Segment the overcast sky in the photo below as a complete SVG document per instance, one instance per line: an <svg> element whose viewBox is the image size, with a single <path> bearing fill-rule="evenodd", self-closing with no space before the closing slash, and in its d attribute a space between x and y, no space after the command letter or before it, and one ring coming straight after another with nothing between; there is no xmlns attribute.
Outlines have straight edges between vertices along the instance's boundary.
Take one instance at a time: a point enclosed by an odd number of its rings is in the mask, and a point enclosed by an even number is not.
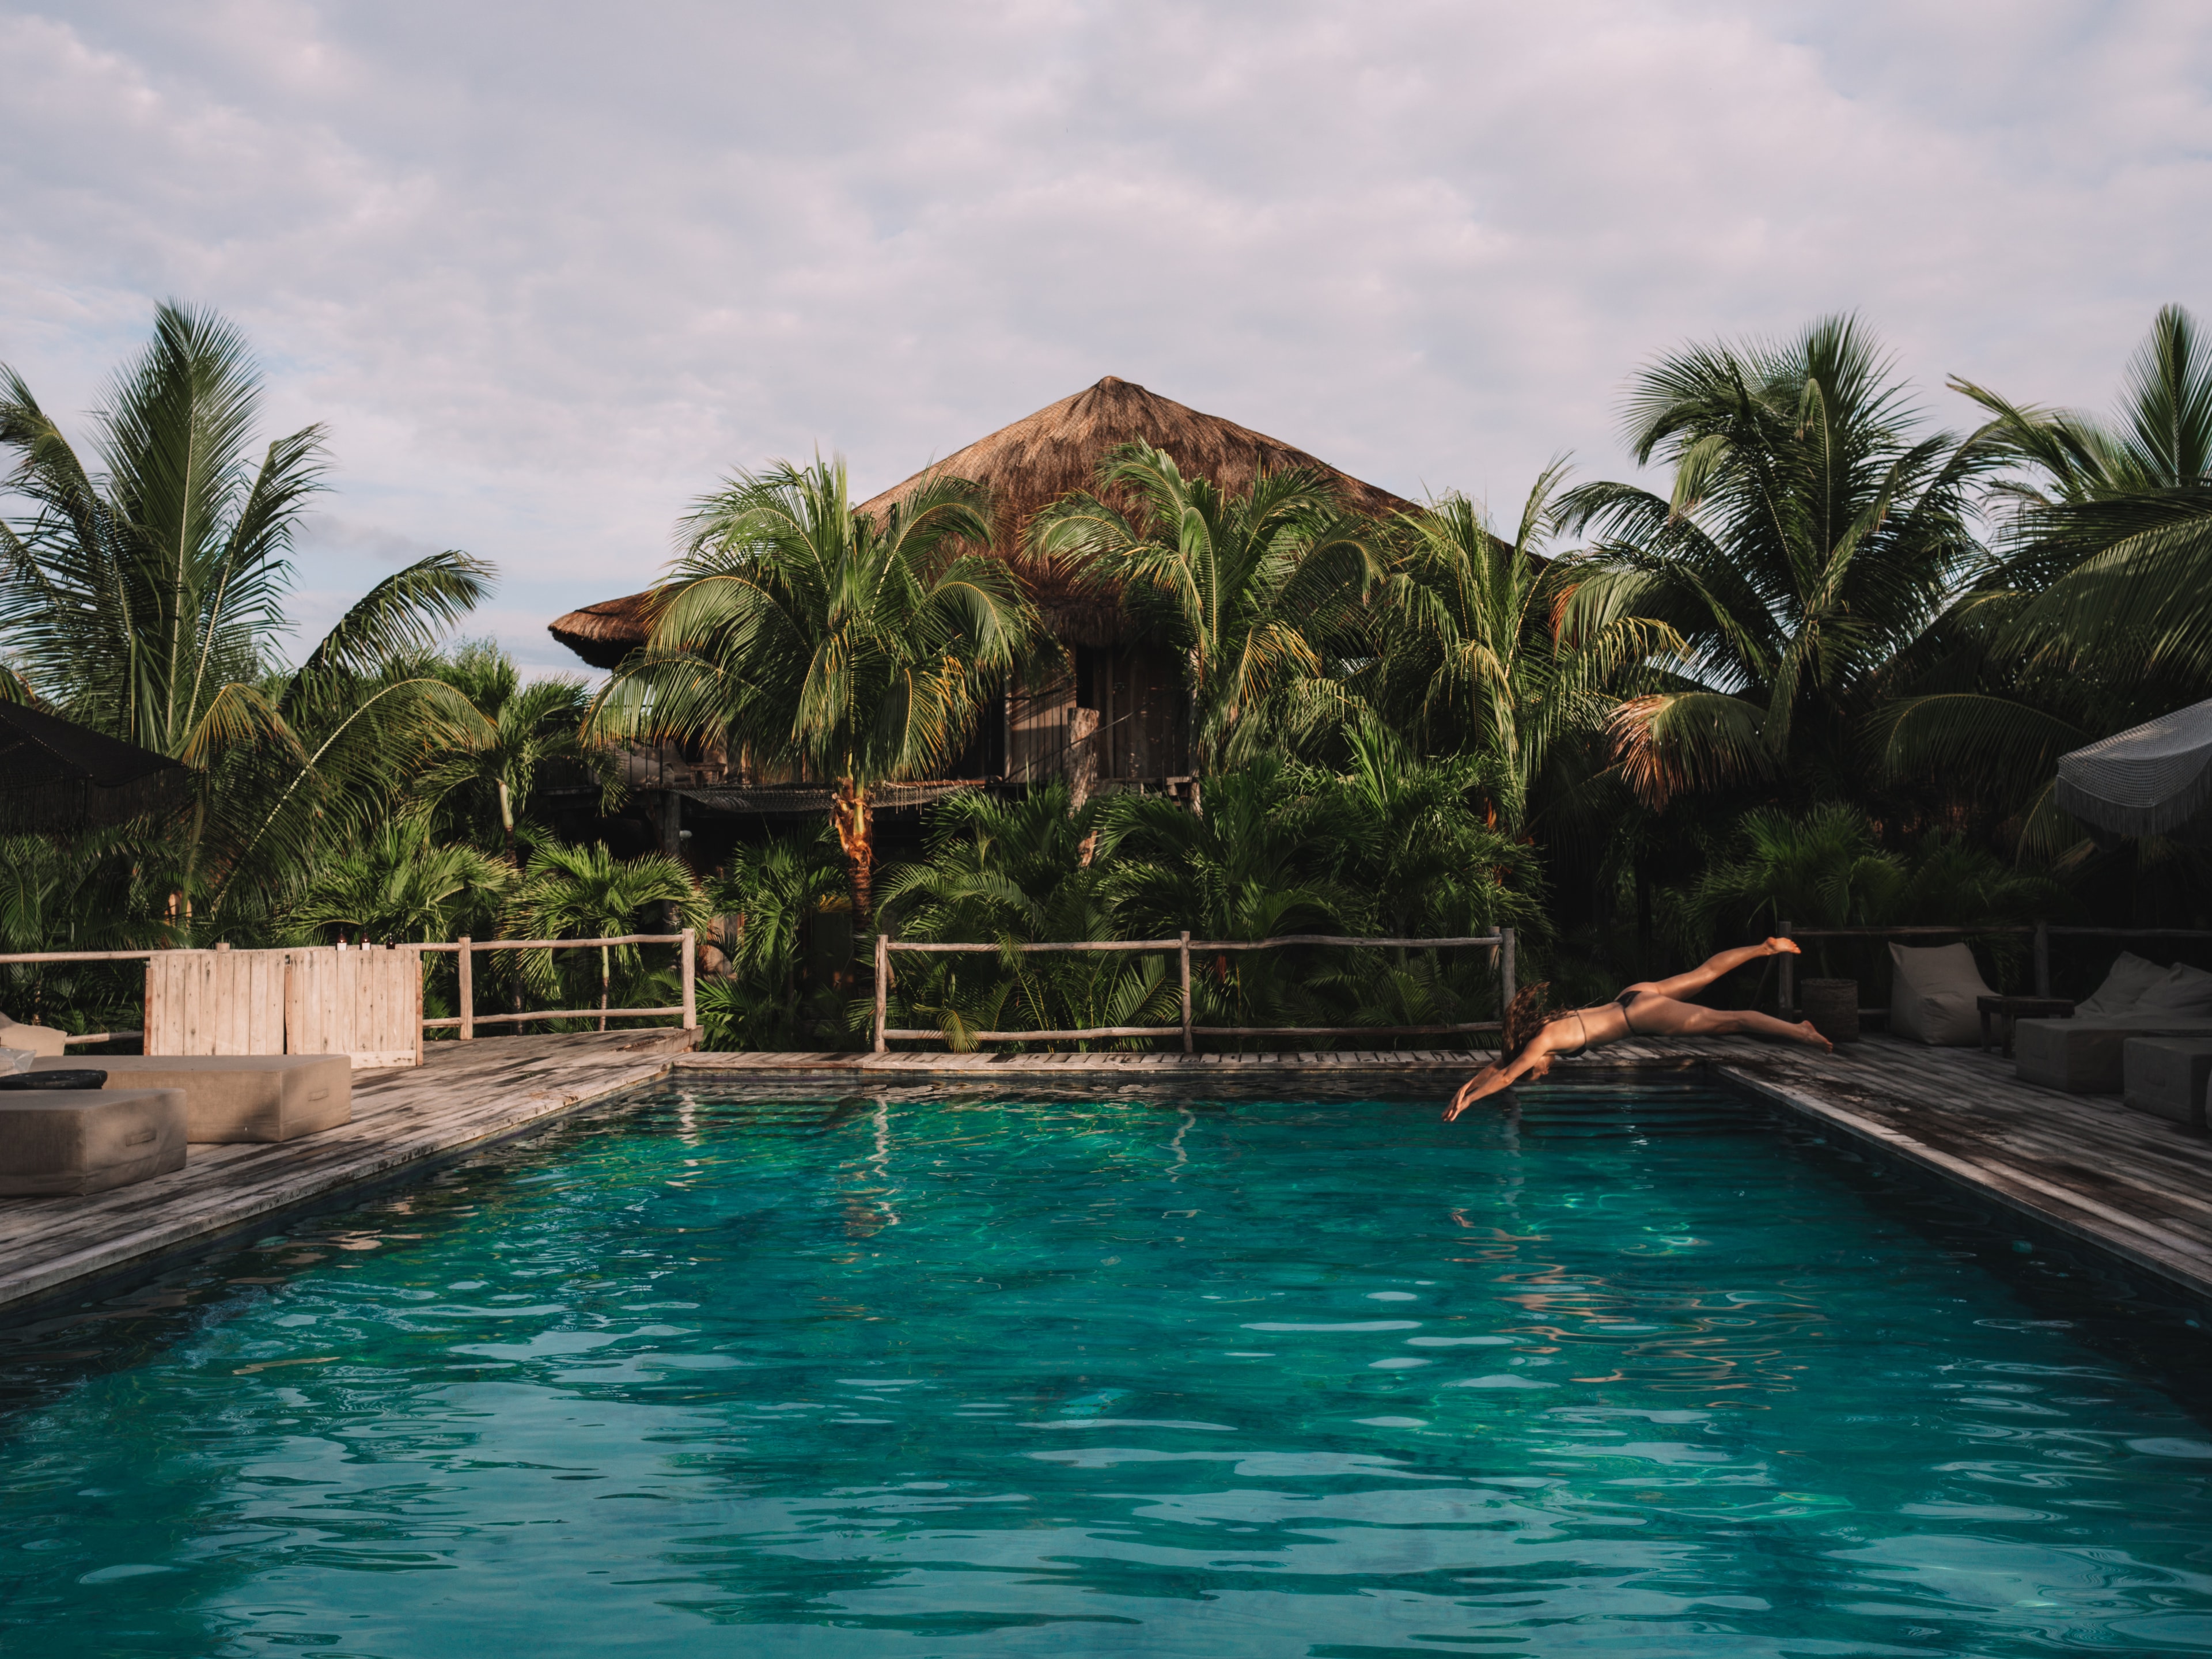
<svg viewBox="0 0 2212 1659"><path fill-rule="evenodd" d="M300 556L299 617L312 627L400 562L450 545L495 560L503 583L480 622L539 671L579 666L543 630L561 611L643 586L667 556L673 520L728 469L842 450L863 495L1108 373L1260 428L1409 496L1458 487L1508 512L1547 459L1570 451L1582 477L1621 473L1616 398L1638 362L1685 339L1790 329L1826 311L1857 309L1888 342L1937 419L1967 422L1942 378L1960 372L2027 399L2102 407L2160 303L2212 312L2211 6L2014 0L1826 3L1150 3L1150 0L813 4L303 3L300 0L35 5L0 3L0 352L65 419L90 405L166 296L216 307L245 328L266 368L270 429L327 422L337 465Z"/></svg>

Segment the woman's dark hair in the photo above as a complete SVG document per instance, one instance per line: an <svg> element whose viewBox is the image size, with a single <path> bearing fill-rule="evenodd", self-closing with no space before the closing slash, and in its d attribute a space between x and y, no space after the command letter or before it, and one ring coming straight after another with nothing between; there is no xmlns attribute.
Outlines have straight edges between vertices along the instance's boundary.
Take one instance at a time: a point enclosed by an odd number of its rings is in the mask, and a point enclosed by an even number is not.
<svg viewBox="0 0 2212 1659"><path fill-rule="evenodd" d="M1519 990L1508 1006L1502 1020L1500 1066L1511 1064L1548 1020L1548 982L1539 982Z"/></svg>

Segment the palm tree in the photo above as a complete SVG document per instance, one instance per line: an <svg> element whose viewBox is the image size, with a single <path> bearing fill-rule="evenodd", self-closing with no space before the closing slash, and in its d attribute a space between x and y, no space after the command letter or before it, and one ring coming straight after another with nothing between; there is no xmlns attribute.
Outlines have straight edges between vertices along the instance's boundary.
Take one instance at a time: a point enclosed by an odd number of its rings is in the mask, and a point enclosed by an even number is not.
<svg viewBox="0 0 2212 1659"><path fill-rule="evenodd" d="M544 939L622 937L649 906L671 905L694 927L702 920L702 895L688 870L678 860L663 854L647 854L627 861L615 859L602 842L580 847L548 842L532 854L517 906L533 931L522 936ZM638 961L637 945L599 946L601 973L599 1030L605 1030L613 962L618 958L627 969Z"/></svg>
<svg viewBox="0 0 2212 1659"><path fill-rule="evenodd" d="M163 305L148 350L115 378L94 420L96 467L86 465L16 373L0 368L0 445L15 458L4 485L28 510L0 526L0 652L10 659L18 695L31 696L107 733L182 761L198 774L192 806L170 853L173 906L188 932L192 900L205 894L212 915L257 850L291 849L372 816L394 762L446 738L467 714L437 686L387 672L395 658L423 647L489 589L489 567L457 551L428 557L377 584L291 672L272 661L266 641L284 626L285 553L322 470L323 430L312 425L251 452L259 384L240 336L213 314Z"/></svg>
<svg viewBox="0 0 2212 1659"><path fill-rule="evenodd" d="M726 941L726 969L700 988L701 1019L719 1042L764 1048L824 1046L824 1026L833 1031L843 1023L833 988L816 988L811 1031L802 1006L801 966L809 927L824 912L849 901L843 865L830 830L819 825L813 836L781 836L733 848L726 871L712 884L711 904L715 915L736 919L736 938Z"/></svg>
<svg viewBox="0 0 2212 1659"><path fill-rule="evenodd" d="M1510 761L1495 756L1464 755L1424 761L1387 726L1370 722L1349 732L1350 769L1340 776L1316 775L1309 781L1330 801L1332 867L1351 890L1373 894L1376 921L1389 934L1479 934L1512 924L1525 931L1542 920L1536 900L1541 883L1533 854L1509 830L1487 824L1470 803L1502 794L1498 775Z"/></svg>
<svg viewBox="0 0 2212 1659"><path fill-rule="evenodd" d="M604 793L617 787L605 749L584 744L580 732L592 700L586 687L567 679L545 679L523 684L515 661L490 640L466 641L427 672L454 687L483 720L475 740L441 757L422 775L418 787L433 802L457 804L472 814L474 823L495 822L507 862L518 871L517 823L528 811L542 769L562 761L573 762L599 781Z"/></svg>
<svg viewBox="0 0 2212 1659"><path fill-rule="evenodd" d="M2018 404L1962 379L1951 384L1990 413L1986 438L2021 470L1991 487L1992 506L2005 514L1997 554L1917 653L1912 678L1881 720L1885 760L1895 776L1934 779L2001 802L2018 817L2023 849L2057 853L2080 835L2051 802L2059 754L2212 694L2212 350L2185 310L2166 307L2127 367L2116 420Z"/></svg>
<svg viewBox="0 0 2212 1659"><path fill-rule="evenodd" d="M848 870L858 925L872 908L872 794L884 784L928 775L963 745L991 692L1017 667L1036 638L1036 617L1006 564L986 555L990 533L979 491L957 478L932 478L878 521L853 510L842 459L799 469L781 462L760 473L739 473L691 516L688 550L659 592L647 649L617 672L592 714L592 729L611 734L733 738L764 760L835 784L831 817Z"/></svg>
<svg viewBox="0 0 2212 1659"><path fill-rule="evenodd" d="M1186 478L1168 453L1139 441L1111 454L1100 467L1096 493L1073 495L1038 514L1030 532L1032 557L1121 587L1126 606L1139 622L1182 657L1188 699L1192 763L1203 774L1243 763L1283 727L1309 727L1346 712L1342 683L1332 674L1332 651L1352 632L1362 592L1382 579L1373 526L1338 512L1334 487L1318 475L1296 470L1260 476L1244 495L1231 495L1206 478ZM1133 514L1109 504L1116 497L1133 503Z"/></svg>
<svg viewBox="0 0 2212 1659"><path fill-rule="evenodd" d="M1510 544L1493 534L1479 509L1464 496L1449 494L1425 512L1407 515L1379 616L1383 621L1372 672L1376 702L1425 752L1495 756L1503 768L1495 802L1508 832L1518 834L1528 817L1532 788L1559 747L1602 730L1638 665L1684 650L1681 638L1665 623L1624 612L1624 584L1588 583L1577 566L1546 560L1538 551L1565 468L1555 465L1538 477Z"/></svg>
<svg viewBox="0 0 2212 1659"><path fill-rule="evenodd" d="M388 820L362 846L323 861L311 877L304 901L295 913L295 924L307 930L337 929L354 933L360 939L441 941L475 929L495 915L516 881L511 866L469 846L439 846L431 838L428 820L419 817Z"/></svg>
<svg viewBox="0 0 2212 1659"><path fill-rule="evenodd" d="M885 878L884 912L896 915L902 936L926 941L989 942L1006 946L1040 941L1108 940L1123 937L1088 844L1099 807L1074 811L1067 784L1055 781L1011 800L964 790L935 804L927 857L894 868ZM953 1047L973 1048L972 1030L993 1026L1039 1030L1121 1025L1174 1018L1162 957L1110 951L1075 955L1028 954L1008 949L999 957L949 956L923 958L902 969L901 1006L936 1021Z"/></svg>
<svg viewBox="0 0 2212 1659"><path fill-rule="evenodd" d="M1687 645L1686 672L1673 687L1628 701L1612 723L1626 781L1654 804L1681 790L1779 778L1790 793L1814 796L1856 792L1856 736L1893 657L1923 634L1978 550L1971 529L1972 489L2004 459L1995 442L1920 433L1904 386L1855 319L1819 321L1787 343L1697 346L1660 360L1638 374L1629 400L1628 437L1637 462L1672 467L1667 494L1617 482L1583 485L1563 499L1563 522L1597 535L1583 574L1620 592L1611 603L1671 627Z"/></svg>

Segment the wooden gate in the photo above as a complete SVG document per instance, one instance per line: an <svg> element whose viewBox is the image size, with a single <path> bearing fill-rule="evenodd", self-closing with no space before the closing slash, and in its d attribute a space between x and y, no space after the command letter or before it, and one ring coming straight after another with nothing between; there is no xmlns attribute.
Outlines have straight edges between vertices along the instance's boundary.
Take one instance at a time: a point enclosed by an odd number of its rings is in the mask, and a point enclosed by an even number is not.
<svg viewBox="0 0 2212 1659"><path fill-rule="evenodd" d="M285 1002L286 1050L291 1054L349 1054L355 1069L419 1065L422 1058L422 951L417 948L402 945L384 949L328 947L291 951Z"/></svg>
<svg viewBox="0 0 2212 1659"><path fill-rule="evenodd" d="M179 950L155 952L147 963L143 1047L145 1054L166 1055L276 1054L284 1053L286 951Z"/></svg>
<svg viewBox="0 0 2212 1659"><path fill-rule="evenodd" d="M237 951L191 950L155 952L147 964L143 1049L149 1055L347 1054L356 1069L421 1063L422 970L419 948L391 948Z"/></svg>

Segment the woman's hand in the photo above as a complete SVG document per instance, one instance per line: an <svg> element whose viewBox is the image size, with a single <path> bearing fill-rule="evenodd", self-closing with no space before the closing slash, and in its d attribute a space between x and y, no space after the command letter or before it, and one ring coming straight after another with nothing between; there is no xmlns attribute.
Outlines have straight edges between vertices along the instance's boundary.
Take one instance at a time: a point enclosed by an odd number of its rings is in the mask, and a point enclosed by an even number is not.
<svg viewBox="0 0 2212 1659"><path fill-rule="evenodd" d="M1448 1106L1443 1116L1446 1121L1453 1121L1474 1101L1488 1091L1481 1086L1499 1076L1498 1068L1494 1066L1486 1066L1461 1086Z"/></svg>

